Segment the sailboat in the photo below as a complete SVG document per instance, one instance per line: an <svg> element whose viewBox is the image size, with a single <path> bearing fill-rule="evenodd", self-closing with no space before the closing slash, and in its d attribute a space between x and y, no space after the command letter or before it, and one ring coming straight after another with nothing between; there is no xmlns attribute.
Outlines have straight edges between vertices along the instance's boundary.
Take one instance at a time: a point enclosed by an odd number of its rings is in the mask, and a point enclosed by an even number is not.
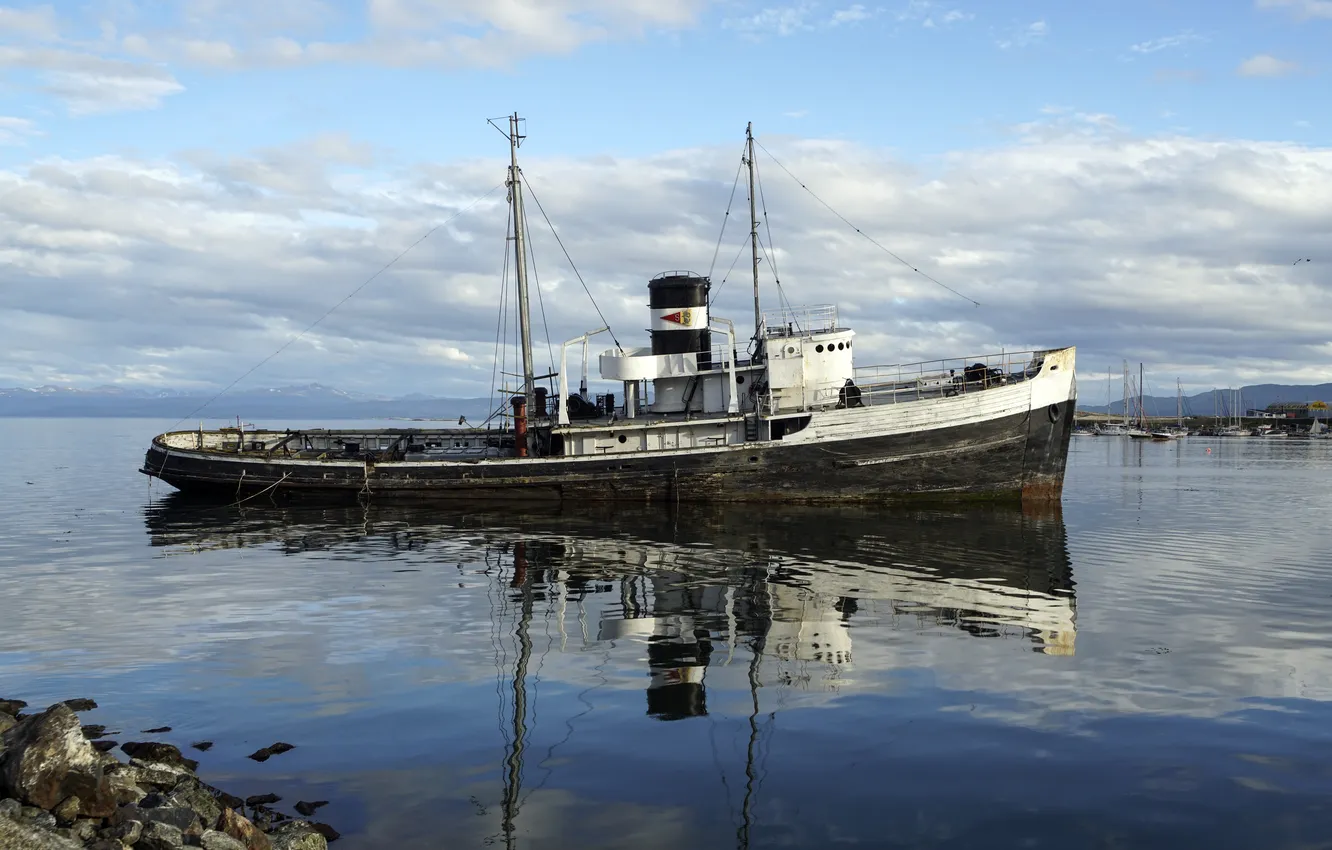
<svg viewBox="0 0 1332 850"><path fill-rule="evenodd" d="M275 430L235 428L170 431L152 439L140 471L186 491L230 499L325 496L473 500L878 502L925 499L983 498L1058 501L1061 494L1076 402L1075 348L1070 347L877 366L855 365L856 335L832 304L763 311L760 300L759 220L755 208L755 138L749 125L742 162L748 172L755 328L746 348L730 319L713 315L711 278L688 271L667 271L647 281L651 326L649 347L605 349L597 356L601 379L623 387L622 394L587 395L586 364L577 393L570 390L569 355L579 353L587 364L591 338L610 330L604 325L563 344L553 374L537 376L532 353L523 179L517 158L524 124L516 113L508 117L509 164L507 172L523 383L511 392L512 415L488 427Z"/></svg>

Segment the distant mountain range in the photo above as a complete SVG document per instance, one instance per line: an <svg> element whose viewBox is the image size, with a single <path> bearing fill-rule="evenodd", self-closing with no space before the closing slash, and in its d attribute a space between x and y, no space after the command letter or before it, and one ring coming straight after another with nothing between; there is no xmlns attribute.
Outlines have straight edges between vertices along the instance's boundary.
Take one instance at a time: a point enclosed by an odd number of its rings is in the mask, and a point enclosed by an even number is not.
<svg viewBox="0 0 1332 850"><path fill-rule="evenodd" d="M477 422L488 416L494 403L486 398L442 398L414 394L397 398L355 394L317 384L231 391L192 416L209 420L240 416L247 421L263 418L311 418L344 419L401 418L449 419L464 416ZM35 388L0 388L0 417L133 417L174 419L188 416L215 394L211 392L192 392L156 389L147 390L110 386L82 389L47 386Z"/></svg>
<svg viewBox="0 0 1332 850"><path fill-rule="evenodd" d="M1315 385L1288 385L1266 384L1242 387L1241 397L1244 410L1261 409L1278 402L1304 402L1323 401L1332 404L1332 382ZM1219 405L1222 416L1233 412L1233 392L1229 389L1218 389L1214 394L1213 390L1183 397L1184 415L1209 417L1215 415ZM1148 395L1144 397L1143 404L1148 416L1173 416L1176 411L1177 400L1174 395L1165 397ZM1077 409L1088 412L1107 412L1107 405L1089 405L1079 404ZM1124 407L1123 399L1112 401L1108 408L1109 413L1122 415Z"/></svg>

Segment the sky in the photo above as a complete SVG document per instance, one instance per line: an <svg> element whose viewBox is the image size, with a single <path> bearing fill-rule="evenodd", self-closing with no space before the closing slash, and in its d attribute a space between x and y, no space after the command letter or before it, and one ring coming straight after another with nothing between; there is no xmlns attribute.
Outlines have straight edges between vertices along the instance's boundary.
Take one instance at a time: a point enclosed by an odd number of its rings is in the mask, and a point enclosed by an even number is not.
<svg viewBox="0 0 1332 850"><path fill-rule="evenodd" d="M512 271L506 267L505 138L486 122L516 111L526 120L520 165L540 208L528 197L538 369L558 360L558 344L602 325L593 300L623 345L647 345L647 279L668 268L712 273L716 314L752 328L744 184L732 195L748 121L759 141L764 306L834 303L856 333L858 366L1076 344L1083 401L1104 402L1107 371L1144 363L1148 393L1254 384L1332 381L1332 150L1327 113L1332 0L903 0L881 4L723 0L86 0L0 7L0 385L196 390L317 383L374 395L485 396L512 364Z"/></svg>

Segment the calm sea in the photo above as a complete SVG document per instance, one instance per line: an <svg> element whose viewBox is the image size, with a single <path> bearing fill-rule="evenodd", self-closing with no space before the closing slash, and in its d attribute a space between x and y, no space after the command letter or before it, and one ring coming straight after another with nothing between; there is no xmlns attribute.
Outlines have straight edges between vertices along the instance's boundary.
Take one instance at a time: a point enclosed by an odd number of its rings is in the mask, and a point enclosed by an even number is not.
<svg viewBox="0 0 1332 850"><path fill-rule="evenodd" d="M256 502L228 509L193 506L136 472L149 437L165 423L131 420L0 420L0 695L42 704L84 695L102 704L84 717L142 741L141 729L171 725L170 743L216 742L200 759L202 777L236 794L279 793L284 809L299 800L330 800L317 816L344 833L338 847L722 848L929 847L1300 848L1332 846L1332 442L1195 439L1166 444L1075 437L1062 512L985 509L896 511L748 507L583 509L515 515L381 507L294 510ZM297 748L261 764L244 756L279 739Z"/></svg>

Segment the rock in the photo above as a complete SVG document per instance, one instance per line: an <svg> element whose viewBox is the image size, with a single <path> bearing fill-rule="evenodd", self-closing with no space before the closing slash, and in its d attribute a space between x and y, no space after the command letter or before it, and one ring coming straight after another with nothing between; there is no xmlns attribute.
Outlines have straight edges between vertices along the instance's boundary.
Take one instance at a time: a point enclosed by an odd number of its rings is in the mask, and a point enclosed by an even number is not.
<svg viewBox="0 0 1332 850"><path fill-rule="evenodd" d="M79 815L81 802L78 796L70 796L61 801L51 812L61 826L68 826L72 825Z"/></svg>
<svg viewBox="0 0 1332 850"><path fill-rule="evenodd" d="M173 745L159 742L128 742L119 748L133 759L151 763L182 767L192 772L197 769L198 762L183 757L178 747Z"/></svg>
<svg viewBox="0 0 1332 850"><path fill-rule="evenodd" d="M205 830L201 837L200 846L205 850L247 850L246 845L226 834L215 830Z"/></svg>
<svg viewBox="0 0 1332 850"><path fill-rule="evenodd" d="M65 700L62 704L76 712L92 710L98 707L97 703L94 700L85 698L77 698L75 699Z"/></svg>
<svg viewBox="0 0 1332 850"><path fill-rule="evenodd" d="M4 735L7 748L0 756L0 793L49 810L71 795L78 796L81 802L81 814L92 817L106 817L114 812L116 804L98 754L84 737L76 713L66 705L58 704L43 712L25 719Z"/></svg>
<svg viewBox="0 0 1332 850"><path fill-rule="evenodd" d="M193 748L205 752L212 748L214 742L208 741L198 741L189 745Z"/></svg>
<svg viewBox="0 0 1332 850"><path fill-rule="evenodd" d="M196 780L187 779L178 784L167 798L170 805L186 808L196 813L204 824L214 824L220 815L222 807L206 785Z"/></svg>
<svg viewBox="0 0 1332 850"><path fill-rule="evenodd" d="M94 740L103 737L106 733L106 726L98 724L86 724L81 727L84 735L89 740Z"/></svg>
<svg viewBox="0 0 1332 850"><path fill-rule="evenodd" d="M40 808L33 806L24 806L20 810L17 820L21 822L41 828L50 830L56 828L57 822L54 816Z"/></svg>
<svg viewBox="0 0 1332 850"><path fill-rule="evenodd" d="M298 801L294 807L298 813L307 817L313 815L316 810L328 804L328 801L319 800L310 802L304 801Z"/></svg>
<svg viewBox="0 0 1332 850"><path fill-rule="evenodd" d="M14 819L18 817L23 805L17 800L10 798L0 799L0 818L7 818Z"/></svg>
<svg viewBox="0 0 1332 850"><path fill-rule="evenodd" d="M17 719L8 713L0 712L0 735L17 725ZM3 751L3 745L0 745L0 751Z"/></svg>
<svg viewBox="0 0 1332 850"><path fill-rule="evenodd" d="M341 835L329 825L321 822L311 822L310 826L329 842L336 841Z"/></svg>
<svg viewBox="0 0 1332 850"><path fill-rule="evenodd" d="M283 742L277 742L269 746L261 748L247 757L258 762L263 762L272 756L281 754L296 748L293 745Z"/></svg>
<svg viewBox="0 0 1332 850"><path fill-rule="evenodd" d="M87 845L85 850L125 850L126 845L118 841L111 839L101 839Z"/></svg>
<svg viewBox="0 0 1332 850"><path fill-rule="evenodd" d="M198 814L188 808L172 805L167 805L145 808L131 803L118 809L115 818L122 823L137 821L145 825L145 829L149 823L162 823L173 827L186 834L198 834L203 830Z"/></svg>
<svg viewBox="0 0 1332 850"><path fill-rule="evenodd" d="M205 783L201 783L204 788L215 798L221 807L226 808L238 809L244 806L244 800L237 796L228 793Z"/></svg>
<svg viewBox="0 0 1332 850"><path fill-rule="evenodd" d="M249 850L271 850L272 845L268 837L258 830L249 820L229 809L223 809L215 828L240 842Z"/></svg>
<svg viewBox="0 0 1332 850"><path fill-rule="evenodd" d="M142 734L157 734L171 732L173 727L167 726L160 727L141 730Z"/></svg>
<svg viewBox="0 0 1332 850"><path fill-rule="evenodd" d="M185 847L184 835L180 829L165 823L155 822L146 825L139 839L134 846L140 850L180 850Z"/></svg>
<svg viewBox="0 0 1332 850"><path fill-rule="evenodd" d="M134 778L127 770L120 770L108 774L111 792L117 804L138 803L146 794L145 790L135 783Z"/></svg>
<svg viewBox="0 0 1332 850"><path fill-rule="evenodd" d="M78 819L71 829L74 840L84 843L92 841L97 836L99 821L87 819Z"/></svg>
<svg viewBox="0 0 1332 850"><path fill-rule="evenodd" d="M183 768L164 764L142 762L136 759L131 759L130 764L119 769L130 776L135 783L146 790L153 787L171 790L182 778L192 775Z"/></svg>
<svg viewBox="0 0 1332 850"><path fill-rule="evenodd" d="M16 716L28 705L24 700L0 699L0 713Z"/></svg>
<svg viewBox="0 0 1332 850"><path fill-rule="evenodd" d="M327 839L314 828L310 823L303 821L291 821L274 829L269 836L274 850L327 850Z"/></svg>
<svg viewBox="0 0 1332 850"><path fill-rule="evenodd" d="M282 798L278 795L269 793L259 795L255 795L245 798L245 805L249 806L264 805L280 802Z"/></svg>
<svg viewBox="0 0 1332 850"><path fill-rule="evenodd" d="M6 818L0 818L0 848L7 850L82 850L82 845L71 840L25 823L16 822Z"/></svg>
<svg viewBox="0 0 1332 850"><path fill-rule="evenodd" d="M108 739L100 739L91 741L92 747L99 752L105 753L115 749L118 745L116 741Z"/></svg>
<svg viewBox="0 0 1332 850"><path fill-rule="evenodd" d="M112 837L121 843L127 845L133 845L138 841L142 833L143 825L140 821L134 820L129 820L112 829Z"/></svg>

